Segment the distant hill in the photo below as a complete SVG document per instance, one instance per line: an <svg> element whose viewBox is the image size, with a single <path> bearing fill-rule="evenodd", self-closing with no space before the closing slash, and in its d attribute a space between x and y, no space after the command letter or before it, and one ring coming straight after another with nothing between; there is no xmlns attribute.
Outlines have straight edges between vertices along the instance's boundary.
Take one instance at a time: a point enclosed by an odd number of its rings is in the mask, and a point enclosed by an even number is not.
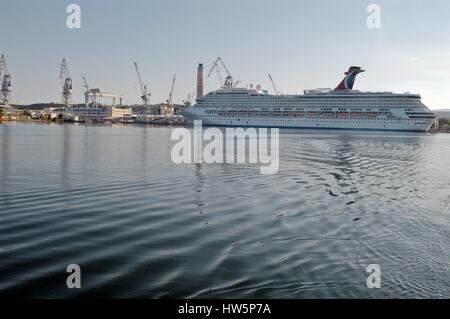
<svg viewBox="0 0 450 319"><path fill-rule="evenodd" d="M438 117L443 118L450 118L450 109L444 109L440 110L432 110Z"/></svg>

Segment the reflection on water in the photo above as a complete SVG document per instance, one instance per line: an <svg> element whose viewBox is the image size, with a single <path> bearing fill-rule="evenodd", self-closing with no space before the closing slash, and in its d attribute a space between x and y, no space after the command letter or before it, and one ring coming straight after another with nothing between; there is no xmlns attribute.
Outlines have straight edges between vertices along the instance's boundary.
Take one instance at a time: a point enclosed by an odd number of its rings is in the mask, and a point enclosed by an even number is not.
<svg viewBox="0 0 450 319"><path fill-rule="evenodd" d="M167 127L1 124L0 129L0 294L25 297L65 297L80 296L123 297L186 297L201 298L234 297L306 298L321 297L395 297L450 297L450 240L450 170L450 135L281 130L279 174L259 175L259 165L227 164L174 165L170 160L171 129ZM70 290L65 287L66 266L73 263L80 264L83 276L82 290ZM382 288L374 290L366 287L366 266L379 263L382 270Z"/></svg>

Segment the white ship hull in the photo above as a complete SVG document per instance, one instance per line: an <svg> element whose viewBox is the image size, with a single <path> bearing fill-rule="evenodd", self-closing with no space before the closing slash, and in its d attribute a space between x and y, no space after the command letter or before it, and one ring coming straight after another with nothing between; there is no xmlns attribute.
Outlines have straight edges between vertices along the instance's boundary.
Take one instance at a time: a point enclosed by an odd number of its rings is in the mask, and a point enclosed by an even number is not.
<svg viewBox="0 0 450 319"><path fill-rule="evenodd" d="M419 122L405 120L389 121L382 123L376 120L335 119L307 119L287 118L274 120L272 119L251 119L247 118L225 119L209 116L199 115L190 116L189 121L201 120L203 125L208 126L227 126L250 127L266 127L289 128L320 129L362 130L376 130L395 131L424 132L428 131L434 122L434 118Z"/></svg>
<svg viewBox="0 0 450 319"><path fill-rule="evenodd" d="M241 126L318 129L344 129L406 131L427 132L435 121L435 115L422 103L419 95L406 93L398 94L387 92L377 93L353 91L338 92L334 91L324 92L308 91L303 95L270 95L266 91L229 88L211 92L197 100L197 104L185 110L183 114L191 121L200 120L206 125L229 126Z"/></svg>

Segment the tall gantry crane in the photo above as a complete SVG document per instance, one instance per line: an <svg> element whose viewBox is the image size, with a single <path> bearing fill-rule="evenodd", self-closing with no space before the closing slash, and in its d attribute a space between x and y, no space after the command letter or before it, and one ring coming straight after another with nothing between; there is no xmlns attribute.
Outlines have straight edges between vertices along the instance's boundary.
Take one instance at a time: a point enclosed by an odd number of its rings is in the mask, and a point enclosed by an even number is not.
<svg viewBox="0 0 450 319"><path fill-rule="evenodd" d="M0 104L4 106L4 107L8 107L11 99L11 76L8 70L6 62L6 58L3 54L0 58L0 79L1 83L0 98Z"/></svg>
<svg viewBox="0 0 450 319"><path fill-rule="evenodd" d="M141 96L142 102L144 106L148 106L150 101L150 98L151 94L147 92L147 85L143 83L142 77L139 70L137 63L135 61L134 65L137 73L141 91Z"/></svg>
<svg viewBox="0 0 450 319"><path fill-rule="evenodd" d="M277 89L274 81L271 75L272 74L268 74L269 77L273 87L274 91L276 95L279 95L279 91Z"/></svg>
<svg viewBox="0 0 450 319"><path fill-rule="evenodd" d="M72 106L72 80L68 67L67 63L65 58L64 58L61 64L60 71L60 81L63 86L62 99L62 103L66 108Z"/></svg>
<svg viewBox="0 0 450 319"><path fill-rule="evenodd" d="M221 58L222 57L218 57L213 63L213 64L207 76L207 78L209 78L213 72L215 70L216 70L219 81L220 87L225 88L229 88L233 87L233 78L231 74L225 64ZM227 75L225 78L225 82L223 79L222 75L220 71L219 63L221 64Z"/></svg>

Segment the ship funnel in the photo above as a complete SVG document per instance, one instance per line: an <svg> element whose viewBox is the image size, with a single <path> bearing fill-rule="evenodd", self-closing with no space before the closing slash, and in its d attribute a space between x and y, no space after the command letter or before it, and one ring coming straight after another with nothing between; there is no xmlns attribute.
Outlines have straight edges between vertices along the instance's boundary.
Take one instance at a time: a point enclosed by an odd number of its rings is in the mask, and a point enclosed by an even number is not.
<svg viewBox="0 0 450 319"><path fill-rule="evenodd" d="M335 89L335 91L339 91L352 90L356 77L359 73L365 72L365 70L362 70L361 67L355 66L351 66L347 72L345 73L345 77L341 82Z"/></svg>
<svg viewBox="0 0 450 319"><path fill-rule="evenodd" d="M198 66L197 75L197 98L199 98L203 96L204 94L204 69L203 64L199 64Z"/></svg>

